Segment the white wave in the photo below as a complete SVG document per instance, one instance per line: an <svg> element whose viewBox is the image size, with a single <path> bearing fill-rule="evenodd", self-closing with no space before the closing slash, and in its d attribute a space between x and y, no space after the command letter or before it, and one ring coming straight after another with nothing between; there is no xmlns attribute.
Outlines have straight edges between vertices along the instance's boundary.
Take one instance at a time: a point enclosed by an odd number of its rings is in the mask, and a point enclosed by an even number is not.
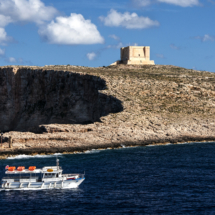
<svg viewBox="0 0 215 215"><path fill-rule="evenodd" d="M172 145L174 144L171 143L167 143L169 144L164 144L165 146Z"/></svg>
<svg viewBox="0 0 215 215"><path fill-rule="evenodd" d="M185 143L176 143L179 145L190 144L187 142L183 142Z"/></svg>
<svg viewBox="0 0 215 215"><path fill-rule="evenodd" d="M211 142L185 142L183 143L175 143L178 145L190 144L188 145L198 144L209 143Z"/></svg>
<svg viewBox="0 0 215 215"><path fill-rule="evenodd" d="M188 142L180 143L176 143L180 145L181 144L191 144L189 145L198 144L202 144L207 143L205 144L210 143L214 143L214 141L208 141L210 142L204 141L202 142Z"/></svg>
<svg viewBox="0 0 215 215"><path fill-rule="evenodd" d="M106 149L99 149L101 150L93 149L92 150L88 150L83 152L77 152L73 154L87 154L100 153L100 151L104 150Z"/></svg>
<svg viewBox="0 0 215 215"><path fill-rule="evenodd" d="M9 157L6 159L22 159L37 158L45 158L49 157L62 156L62 154L60 153L56 153L52 155L38 155L40 154L36 155L32 156L34 155L28 155L22 154L24 155L18 155L13 157Z"/></svg>
<svg viewBox="0 0 215 215"><path fill-rule="evenodd" d="M122 148L115 148L118 149L131 148L135 148L139 146L126 146L122 144L121 145Z"/></svg>
<svg viewBox="0 0 215 215"><path fill-rule="evenodd" d="M87 154L98 153L100 153L101 150L91 149L93 150L88 150L83 153Z"/></svg>
<svg viewBox="0 0 215 215"><path fill-rule="evenodd" d="M191 145L196 144L209 143L207 142L181 142L183 143L178 143L172 144L174 143L160 144L155 145L157 144L151 145L147 145L147 147L162 146L177 145Z"/></svg>
<svg viewBox="0 0 215 215"><path fill-rule="evenodd" d="M146 147L152 147L165 146L174 145L172 143L168 143L166 144L156 144L150 145L146 145Z"/></svg>

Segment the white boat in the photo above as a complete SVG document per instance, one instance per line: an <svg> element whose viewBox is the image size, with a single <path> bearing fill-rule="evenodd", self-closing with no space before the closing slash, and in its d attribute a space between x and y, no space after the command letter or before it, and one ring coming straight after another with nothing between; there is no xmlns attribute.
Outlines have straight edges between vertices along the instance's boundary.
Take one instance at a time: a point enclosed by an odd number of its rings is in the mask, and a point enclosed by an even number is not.
<svg viewBox="0 0 215 215"><path fill-rule="evenodd" d="M59 161L57 158L57 165L55 166L46 166L40 169L38 169L34 166L32 166L27 169L24 168L26 167L18 167L16 170L16 167L11 167L7 166L5 174L7 175L6 177L2 178L1 187L2 190L11 190L16 189L14 190L38 189L62 189L77 188L85 179L85 174L62 174L63 170L62 169L59 165Z"/></svg>

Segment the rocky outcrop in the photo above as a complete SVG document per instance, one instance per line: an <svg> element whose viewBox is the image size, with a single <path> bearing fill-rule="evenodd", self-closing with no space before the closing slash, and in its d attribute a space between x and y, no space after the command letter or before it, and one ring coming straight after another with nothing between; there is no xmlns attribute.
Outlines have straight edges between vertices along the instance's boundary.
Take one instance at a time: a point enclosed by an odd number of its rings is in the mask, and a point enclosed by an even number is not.
<svg viewBox="0 0 215 215"><path fill-rule="evenodd" d="M0 69L0 130L7 131L11 130L22 131L30 131L41 132L39 125L55 123L60 124L85 124L100 121L100 117L113 113L121 111L123 108L120 101L112 96L108 96L98 91L100 91L106 88L105 80L101 79L100 77L86 74L80 74L70 71L71 72L49 70L33 68L4 67Z"/></svg>

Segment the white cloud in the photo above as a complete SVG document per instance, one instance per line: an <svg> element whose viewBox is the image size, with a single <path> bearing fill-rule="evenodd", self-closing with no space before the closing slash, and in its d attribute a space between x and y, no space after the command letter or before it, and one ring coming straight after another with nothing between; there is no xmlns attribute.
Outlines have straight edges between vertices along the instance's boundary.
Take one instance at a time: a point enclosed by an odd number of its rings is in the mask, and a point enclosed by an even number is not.
<svg viewBox="0 0 215 215"><path fill-rule="evenodd" d="M114 35L109 35L109 37L114 39L115 40L119 41L121 39L119 37L113 34Z"/></svg>
<svg viewBox="0 0 215 215"><path fill-rule="evenodd" d="M140 29L147 28L155 26L159 26L159 22L158 21L154 21L147 17L139 16L135 13L132 13L126 12L123 14L113 9L111 9L107 16L108 17L100 16L99 18L103 23L104 21L104 25L109 26L119 27L120 26L124 27L128 29Z"/></svg>
<svg viewBox="0 0 215 215"><path fill-rule="evenodd" d="M0 14L0 27L4 27L8 25L8 24L12 22L12 20L10 16L5 16Z"/></svg>
<svg viewBox="0 0 215 215"><path fill-rule="evenodd" d="M190 7L200 5L199 1L197 0L158 0L158 2L166 3L171 4L172 4L183 7Z"/></svg>
<svg viewBox="0 0 215 215"><path fill-rule="evenodd" d="M96 56L97 55L93 52L87 54L87 58L90 60L94 60Z"/></svg>
<svg viewBox="0 0 215 215"><path fill-rule="evenodd" d="M107 46L108 50L109 48L118 49L122 48L124 46L122 42L120 42L116 45L109 45Z"/></svg>
<svg viewBox="0 0 215 215"><path fill-rule="evenodd" d="M213 36L208 35L204 35L202 39L203 42L210 41L212 41L212 43L215 39L215 37Z"/></svg>
<svg viewBox="0 0 215 215"><path fill-rule="evenodd" d="M8 36L7 35L7 34L4 28L0 28L0 44L2 45L6 45L6 43L10 41L12 38Z"/></svg>
<svg viewBox="0 0 215 215"><path fill-rule="evenodd" d="M70 17L57 17L56 20L47 25L43 25L39 30L39 34L46 40L50 43L55 44L64 44L68 45L81 44L91 44L102 43L104 42L104 38L102 37L97 29L96 25L90 22L92 21L90 20L85 20L83 16L80 14L71 13Z"/></svg>
<svg viewBox="0 0 215 215"><path fill-rule="evenodd" d="M5 50L0 48L0 56L4 56L5 54Z"/></svg>
<svg viewBox="0 0 215 215"><path fill-rule="evenodd" d="M119 49L123 47L132 46L139 46L137 45L139 44L135 43L130 44L132 43L124 44L121 42L117 43L119 44L113 45L109 45L105 48L109 48L107 49L111 48L115 49Z"/></svg>
<svg viewBox="0 0 215 215"><path fill-rule="evenodd" d="M54 7L49 6L45 6L45 4L39 0L0 0L0 11L1 15L5 16L6 21L4 22L20 22L18 21L25 22L35 22L33 23L41 24L45 21L49 21L50 20L56 15L57 11ZM0 23L2 22L1 20Z"/></svg>
<svg viewBox="0 0 215 215"><path fill-rule="evenodd" d="M209 0L207 1L213 4L215 4L215 1L211 0Z"/></svg>
<svg viewBox="0 0 215 215"><path fill-rule="evenodd" d="M9 42L12 38L8 37L4 29L9 23L32 22L37 24L39 28L38 33L50 43L57 44L65 44L69 45L78 44L87 44L104 43L104 38L100 34L95 25L89 20L85 20L81 14L73 14L69 17L57 17L55 21L51 19L53 19L58 13L57 9L51 6L47 6L40 0L0 0L0 44L6 45L6 42ZM50 20L52 20L49 24Z"/></svg>
<svg viewBox="0 0 215 215"><path fill-rule="evenodd" d="M215 36L210 36L212 35L205 34L204 36L200 36L194 37L194 39L198 39L202 41L203 42L209 41L214 42L215 40Z"/></svg>
<svg viewBox="0 0 215 215"><path fill-rule="evenodd" d="M15 63L16 61L17 60L13 57L9 57L8 60L10 63Z"/></svg>
<svg viewBox="0 0 215 215"><path fill-rule="evenodd" d="M7 36L7 34L4 28L6 26L11 23L24 22L33 22L39 25L44 23L45 21L49 21L58 13L56 9L54 7L48 6L48 7L40 0L0 0L0 44L5 45L12 40L12 38Z"/></svg>
<svg viewBox="0 0 215 215"><path fill-rule="evenodd" d="M189 7L196 6L200 5L199 0L133 0L131 1L135 4L133 5L140 6L147 6L154 2L158 2L163 3L171 4L183 7Z"/></svg>
<svg viewBox="0 0 215 215"><path fill-rule="evenodd" d="M157 57L163 59L165 59L165 56L162 54L156 54Z"/></svg>
<svg viewBox="0 0 215 215"><path fill-rule="evenodd" d="M147 6L151 4L151 0L132 0L134 4L134 5L139 6Z"/></svg>
<svg viewBox="0 0 215 215"><path fill-rule="evenodd" d="M179 47L174 44L170 44L170 46L171 48L176 50L180 50L180 47Z"/></svg>

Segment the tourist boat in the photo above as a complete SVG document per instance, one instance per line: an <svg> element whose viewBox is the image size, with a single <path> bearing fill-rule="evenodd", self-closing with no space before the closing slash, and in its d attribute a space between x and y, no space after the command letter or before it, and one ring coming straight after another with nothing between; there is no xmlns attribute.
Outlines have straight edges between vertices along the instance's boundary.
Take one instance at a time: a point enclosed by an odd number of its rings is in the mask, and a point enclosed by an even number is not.
<svg viewBox="0 0 215 215"><path fill-rule="evenodd" d="M5 166L6 172L4 173L8 176L2 178L1 186L2 190L6 190L17 189L21 190L30 189L60 189L77 188L85 179L85 174L62 174L63 170L62 169L59 165L59 161L57 158L56 162L56 166L46 166L41 169L37 169L36 166L31 166L27 169L23 166L16 167L12 166Z"/></svg>

